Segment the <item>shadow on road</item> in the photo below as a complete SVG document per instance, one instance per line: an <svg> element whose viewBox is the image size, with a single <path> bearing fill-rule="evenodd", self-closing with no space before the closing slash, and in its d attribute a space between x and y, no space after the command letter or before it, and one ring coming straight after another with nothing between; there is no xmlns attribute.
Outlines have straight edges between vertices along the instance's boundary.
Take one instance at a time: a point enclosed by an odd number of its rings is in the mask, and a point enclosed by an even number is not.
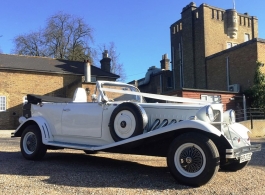
<svg viewBox="0 0 265 195"><path fill-rule="evenodd" d="M48 176L48 179L42 180L50 184L80 187L106 187L129 188L162 189L160 190L176 188L179 186L170 174L167 167L155 167L141 164L134 162L115 159L94 155L77 154L60 152L52 153L47 153L43 160L39 161L31 161L25 160L19 152L0 152L0 174L8 174L34 177L43 176ZM180 187L183 189L184 186Z"/></svg>

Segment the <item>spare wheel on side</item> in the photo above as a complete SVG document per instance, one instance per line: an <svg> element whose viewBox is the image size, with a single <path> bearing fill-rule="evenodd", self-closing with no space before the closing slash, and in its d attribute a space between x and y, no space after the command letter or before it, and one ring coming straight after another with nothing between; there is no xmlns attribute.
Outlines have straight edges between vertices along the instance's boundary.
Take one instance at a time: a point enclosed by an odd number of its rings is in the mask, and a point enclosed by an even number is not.
<svg viewBox="0 0 265 195"><path fill-rule="evenodd" d="M113 112L111 116L109 126L111 135L114 141L120 141L143 133L143 131L148 121L147 115L143 108L139 105L135 103L130 102L126 102L117 106Z"/></svg>

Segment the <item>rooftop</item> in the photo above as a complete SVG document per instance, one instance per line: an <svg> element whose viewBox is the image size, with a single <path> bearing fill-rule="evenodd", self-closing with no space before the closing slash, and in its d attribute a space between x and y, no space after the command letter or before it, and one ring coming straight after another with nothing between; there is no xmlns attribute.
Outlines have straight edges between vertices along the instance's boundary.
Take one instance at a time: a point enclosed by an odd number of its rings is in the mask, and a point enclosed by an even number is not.
<svg viewBox="0 0 265 195"><path fill-rule="evenodd" d="M0 69L11 70L29 71L32 72L42 72L58 74L67 74L84 75L84 62L74 61L63 60L44 57L25 56L19 55L0 54ZM100 76L119 78L119 76L115 74L105 71L95 66L91 65L91 75Z"/></svg>

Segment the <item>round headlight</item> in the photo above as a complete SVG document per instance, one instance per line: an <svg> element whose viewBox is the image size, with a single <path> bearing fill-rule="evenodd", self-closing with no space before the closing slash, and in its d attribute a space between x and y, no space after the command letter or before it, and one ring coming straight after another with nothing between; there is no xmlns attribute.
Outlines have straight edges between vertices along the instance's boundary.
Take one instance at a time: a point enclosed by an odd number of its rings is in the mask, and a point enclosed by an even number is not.
<svg viewBox="0 0 265 195"><path fill-rule="evenodd" d="M231 109L224 112L224 122L229 123L235 123L236 121L235 111Z"/></svg>
<svg viewBox="0 0 265 195"><path fill-rule="evenodd" d="M206 114L211 122L215 121L214 120L214 115L213 110L211 106L207 106L206 110Z"/></svg>
<svg viewBox="0 0 265 195"><path fill-rule="evenodd" d="M196 115L196 119L199 120L200 120L210 123L214 121L214 113L212 107L209 105L202 107L201 109L197 111Z"/></svg>
<svg viewBox="0 0 265 195"><path fill-rule="evenodd" d="M235 111L234 110L230 110L229 114L230 120L231 123L235 123L236 121Z"/></svg>

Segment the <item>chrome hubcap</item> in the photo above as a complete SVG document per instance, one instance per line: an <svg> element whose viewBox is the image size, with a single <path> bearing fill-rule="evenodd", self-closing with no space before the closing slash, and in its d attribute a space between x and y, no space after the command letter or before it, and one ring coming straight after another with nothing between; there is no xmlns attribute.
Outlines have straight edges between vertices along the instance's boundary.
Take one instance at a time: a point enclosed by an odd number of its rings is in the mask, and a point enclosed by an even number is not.
<svg viewBox="0 0 265 195"><path fill-rule="evenodd" d="M192 163L192 158L191 157L187 157L186 159L186 163L188 163L188 164Z"/></svg>
<svg viewBox="0 0 265 195"><path fill-rule="evenodd" d="M37 138L35 134L31 132L28 132L25 136L23 142L23 146L24 150L27 154L31 154L36 150L37 146Z"/></svg>
<svg viewBox="0 0 265 195"><path fill-rule="evenodd" d="M198 149L193 146L194 147L189 147L183 150L180 155L180 164L183 169L190 173L194 173L198 171L202 168L203 162L203 157L201 153Z"/></svg>

